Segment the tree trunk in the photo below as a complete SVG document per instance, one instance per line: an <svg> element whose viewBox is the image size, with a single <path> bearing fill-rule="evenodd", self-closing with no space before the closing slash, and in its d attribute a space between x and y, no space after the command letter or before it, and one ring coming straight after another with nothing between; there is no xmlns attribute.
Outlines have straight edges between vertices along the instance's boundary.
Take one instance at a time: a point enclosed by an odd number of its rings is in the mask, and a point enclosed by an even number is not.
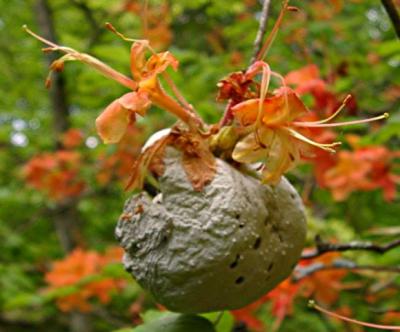
<svg viewBox="0 0 400 332"><path fill-rule="evenodd" d="M73 250L79 242L80 238L78 224L79 215L77 209L77 201L73 201L65 204L59 204L55 207L53 216L55 228L57 234L61 245L66 254ZM60 73L54 73L52 84L50 91L51 104L53 111L53 119L54 135L56 139L55 149L61 148L61 140L62 135L70 126L70 114L68 105L68 101L64 76ZM47 0L37 0L35 7L39 27L43 36L52 42L57 43L52 13L51 9ZM70 315L70 332L88 332L92 331L90 318L88 315L78 312L72 312ZM56 56L55 54L48 53L46 57L49 63L55 60Z"/></svg>

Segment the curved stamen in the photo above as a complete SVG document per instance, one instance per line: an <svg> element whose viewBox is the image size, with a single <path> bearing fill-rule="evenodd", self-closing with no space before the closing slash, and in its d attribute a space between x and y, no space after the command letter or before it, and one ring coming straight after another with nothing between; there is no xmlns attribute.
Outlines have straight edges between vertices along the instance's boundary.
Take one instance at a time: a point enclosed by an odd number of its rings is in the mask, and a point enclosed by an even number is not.
<svg viewBox="0 0 400 332"><path fill-rule="evenodd" d="M107 22L106 21L105 26L108 30L112 32L123 40L129 42L136 43L140 43L144 45L154 54L156 54L156 53L149 43L148 40L144 39L137 39L129 38L127 37L116 29L111 23Z"/></svg>
<svg viewBox="0 0 400 332"><path fill-rule="evenodd" d="M314 146L329 152L335 153L336 151L337 150L333 149L335 147L341 145L341 142L335 142L327 144L323 143L318 143L302 135L294 130L290 128L286 127L285 129L290 133L290 135L297 139Z"/></svg>
<svg viewBox="0 0 400 332"><path fill-rule="evenodd" d="M347 95L340 106L332 115L325 119L318 121L304 122L302 123L319 124L326 123L332 120L344 109L348 102L352 97L350 94L348 95Z"/></svg>
<svg viewBox="0 0 400 332"><path fill-rule="evenodd" d="M376 117L366 119L349 121L345 122L331 123L325 123L305 122L293 122L293 126L294 125L298 127L321 128L328 127L336 127L340 126L353 125L367 123L384 119L388 119L389 115L388 113L385 113L381 115Z"/></svg>

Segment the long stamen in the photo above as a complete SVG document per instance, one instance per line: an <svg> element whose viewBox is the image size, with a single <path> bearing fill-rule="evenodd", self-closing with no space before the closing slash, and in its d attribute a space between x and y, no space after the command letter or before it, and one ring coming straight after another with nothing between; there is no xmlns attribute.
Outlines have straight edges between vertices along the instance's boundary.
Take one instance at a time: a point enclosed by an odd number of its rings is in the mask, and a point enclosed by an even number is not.
<svg viewBox="0 0 400 332"><path fill-rule="evenodd" d="M137 83L126 76L120 73L104 63L97 59L87 54L79 52L71 48L67 47L60 46L38 35L32 31L25 25L23 28L26 32L32 36L50 47L43 50L46 52L51 51L60 51L69 55L67 61L74 60L82 61L97 70L105 76L112 79L129 88L135 90L137 87Z"/></svg>
<svg viewBox="0 0 400 332"><path fill-rule="evenodd" d="M286 82L283 76L276 72L272 71L271 70L271 75L277 78L281 81L282 86L285 87L287 86Z"/></svg>
<svg viewBox="0 0 400 332"><path fill-rule="evenodd" d="M127 37L116 29L111 23L107 22L106 21L105 26L108 30L112 32L123 40L129 42L137 43L141 43L154 55L156 55L157 54L155 50L154 50L146 39L137 39L129 38Z"/></svg>
<svg viewBox="0 0 400 332"><path fill-rule="evenodd" d="M376 117L366 119L349 121L345 122L331 123L324 123L304 122L293 122L294 125L298 127L320 128L329 127L336 127L340 126L353 125L367 123L384 119L388 119L389 115L388 113L385 113L381 115Z"/></svg>
<svg viewBox="0 0 400 332"><path fill-rule="evenodd" d="M376 324L361 321L347 317L341 315L330 311L317 305L314 301L310 300L309 302L309 306L323 313L336 318L342 320L352 323L368 327L385 330L400 330L400 326L395 326Z"/></svg>
<svg viewBox="0 0 400 332"><path fill-rule="evenodd" d="M318 121L311 122L307 122L308 123L313 124L319 124L326 123L334 119L347 105L347 104L352 97L350 94L348 95L347 95L340 106L332 115L325 119ZM306 123L306 122L304 122L302 123Z"/></svg>
<svg viewBox="0 0 400 332"><path fill-rule="evenodd" d="M294 130L290 128L286 127L285 129L295 138L309 144L329 152L335 153L336 151L337 150L333 149L335 147L341 145L341 142L337 142L326 144L322 143L318 143L302 135Z"/></svg>

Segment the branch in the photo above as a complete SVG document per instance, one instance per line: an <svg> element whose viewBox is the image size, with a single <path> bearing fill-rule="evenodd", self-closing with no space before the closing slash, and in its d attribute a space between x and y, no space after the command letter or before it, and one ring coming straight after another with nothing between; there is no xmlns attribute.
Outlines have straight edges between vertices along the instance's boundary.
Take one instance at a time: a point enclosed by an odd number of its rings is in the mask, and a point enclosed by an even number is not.
<svg viewBox="0 0 400 332"><path fill-rule="evenodd" d="M396 33L397 36L400 40L400 17L395 5L392 0L381 0L382 4L386 11L391 21Z"/></svg>
<svg viewBox="0 0 400 332"><path fill-rule="evenodd" d="M390 266L368 265L361 265L349 260L340 259L333 261L330 265L319 262L303 267L297 267L294 272L292 279L294 281L298 281L319 271L326 270L331 270L338 269L356 271L368 271L383 272L400 273L400 266Z"/></svg>
<svg viewBox="0 0 400 332"><path fill-rule="evenodd" d="M400 246L400 239L395 240L386 244L382 245L377 244L370 242L353 241L348 243L340 244L333 243L323 242L318 235L315 240L316 244L316 247L313 251L304 253L302 254L301 259L311 259L319 256L325 253L332 252L354 251L359 250L371 251L382 254L392 249Z"/></svg>
<svg viewBox="0 0 400 332"><path fill-rule="evenodd" d="M250 64L253 64L256 60L257 56L261 50L263 38L266 31L268 18L269 14L269 9L271 0L264 0L258 31L254 43L253 50L253 54L251 59Z"/></svg>

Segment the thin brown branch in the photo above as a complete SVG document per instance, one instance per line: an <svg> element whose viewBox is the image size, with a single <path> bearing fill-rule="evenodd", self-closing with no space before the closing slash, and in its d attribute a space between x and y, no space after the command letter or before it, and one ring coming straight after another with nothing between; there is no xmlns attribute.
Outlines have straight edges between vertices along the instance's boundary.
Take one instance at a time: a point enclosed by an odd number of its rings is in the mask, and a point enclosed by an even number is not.
<svg viewBox="0 0 400 332"><path fill-rule="evenodd" d="M359 265L353 261L341 259L337 259L330 264L326 264L319 262L306 266L302 267L297 267L294 272L292 279L294 281L298 281L315 273L319 271L331 270L335 270L340 269L340 270L361 271L389 272L390 273L400 273L400 266L390 266L368 265Z"/></svg>
<svg viewBox="0 0 400 332"><path fill-rule="evenodd" d="M382 245L370 242L354 241L347 243L331 243L322 241L318 235L315 240L316 244L316 248L310 252L306 252L302 254L301 259L311 259L319 256L329 252L358 251L356 250L370 251L382 254L392 249L400 246L400 239L397 239L388 243Z"/></svg>
<svg viewBox="0 0 400 332"><path fill-rule="evenodd" d="M393 1L394 0L381 0L382 4L386 11L391 21L397 36L400 40L400 16Z"/></svg>
<svg viewBox="0 0 400 332"><path fill-rule="evenodd" d="M259 26L259 28L254 43L253 50L253 54L250 63L251 64L255 62L259 53L261 49L264 36L266 31L269 14L269 11L271 0L264 0Z"/></svg>

